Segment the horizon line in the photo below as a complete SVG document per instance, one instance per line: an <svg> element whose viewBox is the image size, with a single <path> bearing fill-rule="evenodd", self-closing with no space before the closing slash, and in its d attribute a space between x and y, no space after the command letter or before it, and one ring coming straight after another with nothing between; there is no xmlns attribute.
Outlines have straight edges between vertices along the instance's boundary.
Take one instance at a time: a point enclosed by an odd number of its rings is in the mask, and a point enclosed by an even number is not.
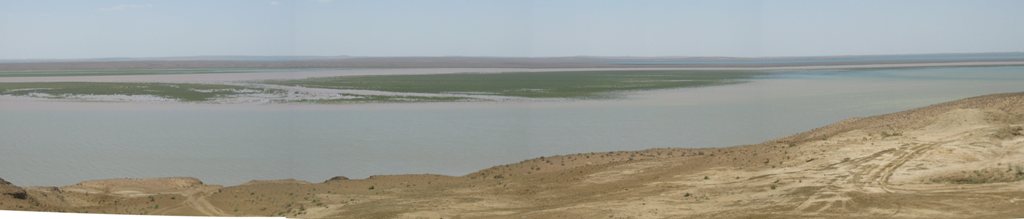
<svg viewBox="0 0 1024 219"><path fill-rule="evenodd" d="M393 56L372 56L350 55L201 55L179 56L150 56L128 57L107 57L85 58L36 58L14 59L0 59L0 62L7 63L32 62L60 62L64 61L75 62L104 61L148 61L164 59L191 59L192 61L205 60L216 60L216 58L296 58L323 59L346 58L513 58L534 59L557 58L678 58L682 59L691 58L696 59L705 58L728 59L763 59L786 58L824 58L847 57L868 57L891 56L935 55L971 55L994 54L1024 54L1024 51L994 51L992 52L950 52L928 53L900 53L878 54L845 54L823 55L803 55L781 56L698 56L676 55L657 56L609 55L580 55L558 56L490 56L482 55L478 56L470 55L457 55L415 56L416 55L404 56L399 55ZM187 61L185 60L167 60L170 61Z"/></svg>

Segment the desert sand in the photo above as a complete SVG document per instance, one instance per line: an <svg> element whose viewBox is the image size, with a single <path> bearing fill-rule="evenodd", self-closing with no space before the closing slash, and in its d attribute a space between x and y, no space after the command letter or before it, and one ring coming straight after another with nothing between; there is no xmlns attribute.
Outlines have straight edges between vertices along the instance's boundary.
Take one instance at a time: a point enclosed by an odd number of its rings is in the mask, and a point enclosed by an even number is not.
<svg viewBox="0 0 1024 219"><path fill-rule="evenodd" d="M195 178L117 179L88 181L61 187L19 187L0 180L0 209L19 210L135 214L243 216L249 215L315 218L790 218L804 217L825 218L1024 218L1024 92L976 97L880 116L848 119L831 125L754 145L702 149L660 148L638 151L599 152L535 158L517 163L497 166L462 176L424 175L394 175L352 179L341 176L318 182L291 180L261 180L234 186L207 185Z"/></svg>

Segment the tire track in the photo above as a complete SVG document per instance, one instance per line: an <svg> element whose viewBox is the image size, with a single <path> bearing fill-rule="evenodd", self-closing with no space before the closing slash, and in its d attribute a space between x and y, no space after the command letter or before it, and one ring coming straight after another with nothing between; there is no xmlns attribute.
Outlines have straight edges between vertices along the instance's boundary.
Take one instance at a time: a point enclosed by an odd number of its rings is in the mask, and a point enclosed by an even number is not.
<svg viewBox="0 0 1024 219"><path fill-rule="evenodd" d="M853 191L869 193L876 192L880 190L885 193L894 193L904 189L896 188L889 182L895 171L907 163L939 145L945 144L952 141L943 141L925 144L917 142L909 143L916 146L905 148L895 148L879 151L866 156L832 164L813 170L819 174L826 174L830 172L849 170L848 174L836 175L826 180L825 187L818 190L794 208L795 213L820 213L836 207L843 208L851 207L853 201L844 194ZM902 205L898 205L893 214L898 214L902 209ZM871 163L883 163L881 165Z"/></svg>
<svg viewBox="0 0 1024 219"><path fill-rule="evenodd" d="M231 216L226 213L211 203L206 199L207 191L196 191L185 195L187 198L184 204L194 209L200 213L204 215L211 216Z"/></svg>

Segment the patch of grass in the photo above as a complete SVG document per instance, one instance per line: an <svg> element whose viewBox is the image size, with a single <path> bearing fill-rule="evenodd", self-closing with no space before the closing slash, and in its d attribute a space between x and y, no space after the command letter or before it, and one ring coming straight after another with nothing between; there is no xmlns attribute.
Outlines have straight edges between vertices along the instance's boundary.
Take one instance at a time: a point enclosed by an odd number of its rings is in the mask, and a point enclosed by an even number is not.
<svg viewBox="0 0 1024 219"><path fill-rule="evenodd" d="M144 83L118 83L96 82L40 82L38 83L0 83L0 95L27 96L31 94L43 94L59 98L77 95L148 95L184 101L206 101L218 97L237 94L259 92L272 92L266 89L227 85L199 84Z"/></svg>
<svg viewBox="0 0 1024 219"><path fill-rule="evenodd" d="M690 70L652 71L575 71L553 72L520 72L484 74L470 73L422 75L395 75L347 76L266 82L272 84L318 88L371 90L397 92L422 93L465 93L537 98L601 98L610 97L611 92L676 88L720 85L737 83L762 73L747 71L702 71Z"/></svg>

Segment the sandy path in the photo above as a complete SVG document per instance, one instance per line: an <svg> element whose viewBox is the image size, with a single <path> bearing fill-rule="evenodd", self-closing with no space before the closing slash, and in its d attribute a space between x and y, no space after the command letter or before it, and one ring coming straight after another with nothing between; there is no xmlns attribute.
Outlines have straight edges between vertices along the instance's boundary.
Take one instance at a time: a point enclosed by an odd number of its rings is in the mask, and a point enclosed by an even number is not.
<svg viewBox="0 0 1024 219"><path fill-rule="evenodd" d="M184 204L196 210L204 215L211 216L230 216L219 208L215 206L206 199L210 192L216 191L215 188L208 188L206 189L199 189L190 191L185 193L184 196L187 198Z"/></svg>

